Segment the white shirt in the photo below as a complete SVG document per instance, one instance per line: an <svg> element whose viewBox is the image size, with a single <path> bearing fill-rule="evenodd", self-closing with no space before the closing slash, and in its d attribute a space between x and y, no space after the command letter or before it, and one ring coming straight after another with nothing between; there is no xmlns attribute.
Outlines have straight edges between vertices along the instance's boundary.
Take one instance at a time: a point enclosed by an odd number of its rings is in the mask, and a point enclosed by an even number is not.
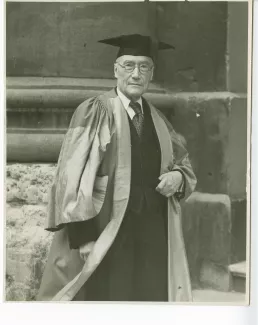
<svg viewBox="0 0 258 325"><path fill-rule="evenodd" d="M117 87L117 93L119 97L122 102L123 105L128 114L132 121L133 118L136 114L134 110L129 105L131 101L131 100L126 97ZM142 114L143 112L142 103L142 99L141 97L135 102L138 102L141 106Z"/></svg>

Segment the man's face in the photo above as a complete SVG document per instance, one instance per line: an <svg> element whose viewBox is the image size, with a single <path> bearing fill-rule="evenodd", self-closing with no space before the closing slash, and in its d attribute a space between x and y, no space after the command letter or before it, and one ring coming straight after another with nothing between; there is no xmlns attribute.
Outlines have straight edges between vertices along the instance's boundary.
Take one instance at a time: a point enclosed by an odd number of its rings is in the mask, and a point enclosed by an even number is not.
<svg viewBox="0 0 258 325"><path fill-rule="evenodd" d="M149 83L152 79L153 73L153 62L151 58L143 56L124 55L124 56L118 58L114 66L114 72L117 79L117 86L124 95L130 99L135 101L139 99L143 93L147 91ZM139 70L142 69L142 72Z"/></svg>

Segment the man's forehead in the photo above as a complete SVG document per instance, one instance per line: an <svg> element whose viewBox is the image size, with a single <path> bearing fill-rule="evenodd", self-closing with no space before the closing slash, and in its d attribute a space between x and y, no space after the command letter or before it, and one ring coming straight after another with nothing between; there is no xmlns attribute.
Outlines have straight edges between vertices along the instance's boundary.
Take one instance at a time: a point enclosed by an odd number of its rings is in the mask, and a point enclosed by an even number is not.
<svg viewBox="0 0 258 325"><path fill-rule="evenodd" d="M139 63L140 62L146 62L153 63L153 61L150 57L144 56L125 55L124 55L120 57L116 60L120 62L120 63L123 62L130 61Z"/></svg>

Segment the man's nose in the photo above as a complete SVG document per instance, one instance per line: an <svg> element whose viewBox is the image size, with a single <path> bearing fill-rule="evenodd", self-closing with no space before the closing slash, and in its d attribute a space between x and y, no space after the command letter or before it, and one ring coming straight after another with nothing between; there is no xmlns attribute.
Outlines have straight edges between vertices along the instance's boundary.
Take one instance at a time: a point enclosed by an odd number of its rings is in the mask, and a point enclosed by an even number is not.
<svg viewBox="0 0 258 325"><path fill-rule="evenodd" d="M139 78L140 77L140 73L139 66L136 65L132 73L132 77L135 78Z"/></svg>

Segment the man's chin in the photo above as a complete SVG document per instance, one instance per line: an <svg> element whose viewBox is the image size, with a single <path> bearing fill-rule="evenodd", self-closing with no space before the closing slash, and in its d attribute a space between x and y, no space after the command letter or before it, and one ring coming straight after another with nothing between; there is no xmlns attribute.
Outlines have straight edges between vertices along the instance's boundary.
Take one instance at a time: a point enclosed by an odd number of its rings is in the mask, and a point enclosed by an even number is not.
<svg viewBox="0 0 258 325"><path fill-rule="evenodd" d="M130 89L128 92L128 96L132 98L140 98L144 92L142 88L140 89Z"/></svg>

